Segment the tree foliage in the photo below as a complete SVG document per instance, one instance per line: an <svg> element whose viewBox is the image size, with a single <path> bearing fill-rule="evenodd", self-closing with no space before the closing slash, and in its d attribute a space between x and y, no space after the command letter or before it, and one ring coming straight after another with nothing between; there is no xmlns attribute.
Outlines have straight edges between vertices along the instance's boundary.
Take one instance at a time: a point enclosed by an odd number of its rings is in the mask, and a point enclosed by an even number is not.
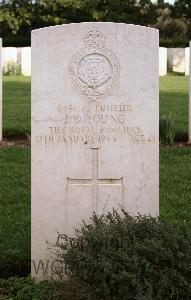
<svg viewBox="0 0 191 300"><path fill-rule="evenodd" d="M168 4L161 0L154 4L151 0L35 0L5 0L0 2L0 35L3 37L5 45L16 44L23 46L23 44L30 44L30 34L31 30L48 26L74 22L88 22L92 21L99 22L121 22L154 27L159 29L161 38L166 39L180 37L186 41L191 37L191 0L176 0L174 5Z"/></svg>

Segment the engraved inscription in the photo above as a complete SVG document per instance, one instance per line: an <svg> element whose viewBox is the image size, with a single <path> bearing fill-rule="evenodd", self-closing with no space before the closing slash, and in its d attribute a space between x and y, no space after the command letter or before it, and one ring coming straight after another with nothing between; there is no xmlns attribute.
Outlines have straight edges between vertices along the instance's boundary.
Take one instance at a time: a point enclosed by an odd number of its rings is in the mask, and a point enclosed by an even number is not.
<svg viewBox="0 0 191 300"><path fill-rule="evenodd" d="M115 87L119 80L119 64L117 59L115 55L109 50L105 46L105 38L103 34L95 29L89 32L84 38L84 40L86 47L77 52L73 57L70 63L69 70L71 80L75 87L77 87L81 95L85 97L85 99L94 101L99 99L105 95L109 92Z"/></svg>
<svg viewBox="0 0 191 300"><path fill-rule="evenodd" d="M36 142L40 145L58 144L62 143L67 144L82 144L90 146L95 145L101 145L107 142L118 142L123 138L127 139L130 143L143 144L153 144L155 141L155 135L151 132L145 134L144 131L139 124L132 123L130 116L133 110L132 105L120 103L117 105L95 105L90 108L86 106L68 104L70 105L57 105L55 110L59 117L50 120L51 122L47 129L49 131L44 135L36 136Z"/></svg>

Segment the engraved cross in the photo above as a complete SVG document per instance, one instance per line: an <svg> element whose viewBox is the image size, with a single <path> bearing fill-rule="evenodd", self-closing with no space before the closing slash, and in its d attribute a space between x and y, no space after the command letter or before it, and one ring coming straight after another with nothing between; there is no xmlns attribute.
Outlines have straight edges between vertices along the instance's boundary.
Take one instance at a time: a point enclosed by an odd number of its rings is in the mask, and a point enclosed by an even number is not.
<svg viewBox="0 0 191 300"><path fill-rule="evenodd" d="M120 184L122 187L123 189L123 177L117 178L109 178L105 179L99 178L98 166L99 162L98 152L98 148L91 148L92 152L92 178L88 179L76 179L67 177L67 185L87 185L92 187L93 208L93 211L98 212L98 189L99 185L103 184L107 185L111 185Z"/></svg>

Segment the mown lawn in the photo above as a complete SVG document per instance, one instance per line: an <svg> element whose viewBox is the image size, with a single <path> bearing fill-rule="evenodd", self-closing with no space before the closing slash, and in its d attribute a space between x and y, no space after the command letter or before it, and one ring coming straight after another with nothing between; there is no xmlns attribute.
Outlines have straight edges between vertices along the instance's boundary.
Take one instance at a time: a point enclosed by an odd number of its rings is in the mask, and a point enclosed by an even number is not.
<svg viewBox="0 0 191 300"><path fill-rule="evenodd" d="M26 133L30 133L30 77L18 76L4 76L3 85L3 120L4 136L16 136L25 135ZM167 114L171 112L175 115L176 121L176 138L180 140L180 139L187 140L188 130L188 77L182 76L168 75L160 78L160 115Z"/></svg>
<svg viewBox="0 0 191 300"><path fill-rule="evenodd" d="M160 151L160 211L161 217L171 222L176 223L182 224L185 222L191 229L191 147L180 147L178 148L161 148Z"/></svg>
<svg viewBox="0 0 191 300"><path fill-rule="evenodd" d="M0 238L0 277L11 274L25 274L30 271L30 266L29 262L30 258L30 148L17 146L14 147L0 148ZM184 221L191 229L191 186L190 182L191 166L191 148L160 148L160 208L161 218L177 224L183 224Z"/></svg>
<svg viewBox="0 0 191 300"><path fill-rule="evenodd" d="M0 277L10 274L21 274L29 272L29 265L28 260L30 260L30 147L0 147Z"/></svg>
<svg viewBox="0 0 191 300"><path fill-rule="evenodd" d="M188 113L189 89L188 85L189 81L189 78L184 76L177 76L173 75L174 74L163 77L160 78L160 116L166 114L172 113L175 117L176 140L180 140L187 141L188 137Z"/></svg>
<svg viewBox="0 0 191 300"><path fill-rule="evenodd" d="M3 81L3 131L4 137L17 136L24 136L31 131L30 120L31 119L30 114L30 97L31 93L30 82L30 77L20 76L15 76L9 75L11 76L4 76Z"/></svg>

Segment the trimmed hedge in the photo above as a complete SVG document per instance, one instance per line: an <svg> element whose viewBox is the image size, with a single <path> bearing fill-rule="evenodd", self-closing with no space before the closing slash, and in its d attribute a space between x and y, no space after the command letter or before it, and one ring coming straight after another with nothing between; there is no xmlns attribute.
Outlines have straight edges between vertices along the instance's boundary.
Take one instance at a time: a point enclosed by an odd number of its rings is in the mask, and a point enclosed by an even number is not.
<svg viewBox="0 0 191 300"><path fill-rule="evenodd" d="M17 35L3 36L2 39L3 47L26 47L31 46L31 39L30 34L26 36L22 35L24 36Z"/></svg>
<svg viewBox="0 0 191 300"><path fill-rule="evenodd" d="M188 40L184 38L176 36L178 37L174 38L171 39L169 38L164 38L160 37L160 47L173 48L184 48L189 47L189 38Z"/></svg>

